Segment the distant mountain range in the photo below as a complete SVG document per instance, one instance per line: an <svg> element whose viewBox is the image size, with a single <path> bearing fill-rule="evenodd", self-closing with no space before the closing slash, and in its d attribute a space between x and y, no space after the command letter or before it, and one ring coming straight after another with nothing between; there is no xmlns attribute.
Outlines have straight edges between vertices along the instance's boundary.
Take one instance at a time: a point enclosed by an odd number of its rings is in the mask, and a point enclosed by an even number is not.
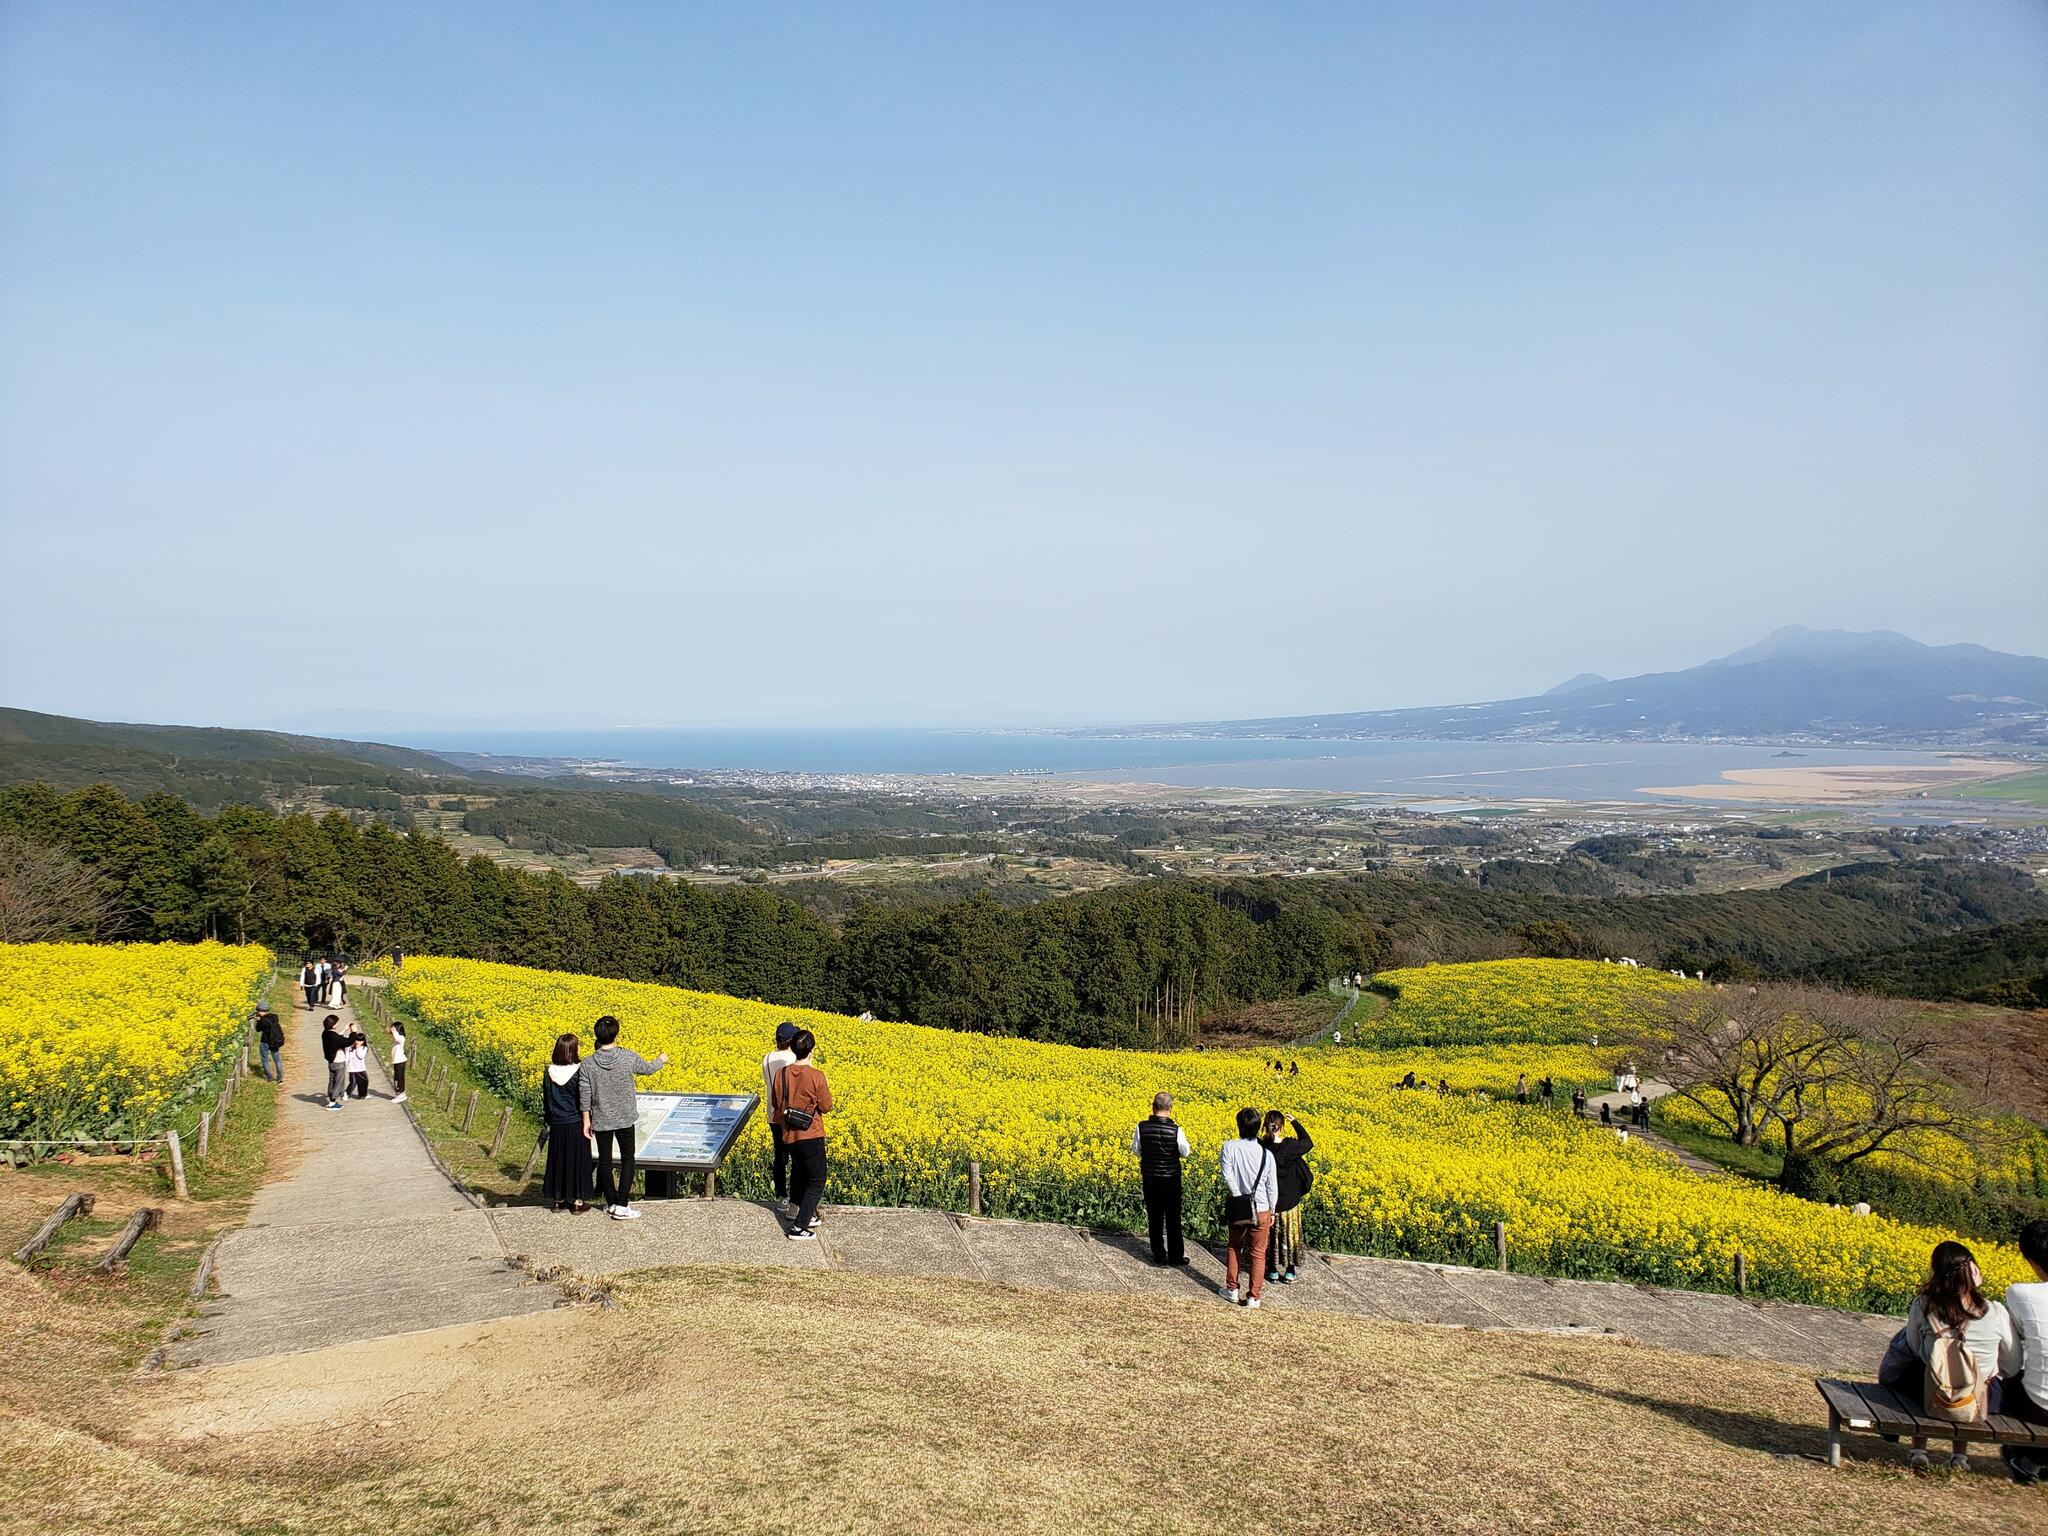
<svg viewBox="0 0 2048 1536"><path fill-rule="evenodd" d="M1161 726L1112 734L1236 737L1264 736L1476 740L1688 740L1727 739L2015 747L2048 745L2048 659L1997 652L1974 644L1928 646L1896 632L1816 631L1795 626L1779 629L1758 644L1685 670L1610 680L1585 672L1538 696L1475 704Z"/></svg>

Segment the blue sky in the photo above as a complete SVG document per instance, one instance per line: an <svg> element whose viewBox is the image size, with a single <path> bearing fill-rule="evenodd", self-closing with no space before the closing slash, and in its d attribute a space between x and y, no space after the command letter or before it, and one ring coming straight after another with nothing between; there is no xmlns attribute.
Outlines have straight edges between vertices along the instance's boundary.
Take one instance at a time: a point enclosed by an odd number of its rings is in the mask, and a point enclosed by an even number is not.
<svg viewBox="0 0 2048 1536"><path fill-rule="evenodd" d="M1683 5L132 5L14 0L0 32L0 702L100 717L249 724L317 710L527 723L849 723L1209 718L1513 696L1575 674L1681 667L1797 621L2048 653L2048 12L2034 3Z"/></svg>

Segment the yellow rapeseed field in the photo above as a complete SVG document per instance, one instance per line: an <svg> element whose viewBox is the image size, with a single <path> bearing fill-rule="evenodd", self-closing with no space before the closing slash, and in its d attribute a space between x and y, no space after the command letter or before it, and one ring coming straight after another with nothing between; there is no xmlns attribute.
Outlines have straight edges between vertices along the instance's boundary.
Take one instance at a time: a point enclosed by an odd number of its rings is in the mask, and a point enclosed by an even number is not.
<svg viewBox="0 0 2048 1536"><path fill-rule="evenodd" d="M271 960L261 947L205 943L102 946L75 944L0 945L0 1137L126 1137L153 1134L174 1110L183 1091L208 1074L237 1042Z"/></svg>
<svg viewBox="0 0 2048 1536"><path fill-rule="evenodd" d="M1643 1001L1693 984L1662 971L1593 961L1515 959L1406 968L1376 972L1372 985L1393 997L1385 1012L1361 1028L1358 1043L1389 1046L1419 1042L1439 1044L1570 1044L1615 1037L1641 1022L1630 1015Z"/></svg>
<svg viewBox="0 0 2048 1536"><path fill-rule="evenodd" d="M1274 1079L1260 1052L1149 1053L1094 1050L832 1016L657 986L457 960L410 957L393 987L399 1001L489 1079L530 1102L557 1033L575 1031L589 1048L591 1023L606 1012L623 1020L622 1044L673 1059L646 1087L682 1091L759 1090L759 1061L785 1017L815 1031L839 1107L829 1119L832 1200L964 1209L969 1160L980 1161L988 1213L1126 1227L1142 1225L1142 1199L1129 1137L1155 1090L1171 1091L1196 1152L1187 1195L1191 1227L1215 1235L1221 1223L1215 1155L1240 1105L1298 1112L1314 1138L1318 1179L1305 1207L1308 1241L1326 1249L1450 1261L1489 1262L1492 1222L1507 1222L1514 1267L1535 1272L1612 1275L1669 1285L1728 1289L1736 1251L1746 1254L1753 1288L1766 1296L1901 1311L1942 1233L1814 1205L1753 1184L1697 1177L1656 1152L1568 1114L1503 1102L1519 1070L1565 1084L1603 1079L1605 1058L1583 1045L1293 1051L1301 1076ZM766 1139L758 1118L742 1137L723 1180L737 1194L765 1191ZM1995 1290L2023 1274L2015 1251L1977 1244ZM1405 1071L1450 1081L1452 1096L1400 1091L1393 1085Z"/></svg>

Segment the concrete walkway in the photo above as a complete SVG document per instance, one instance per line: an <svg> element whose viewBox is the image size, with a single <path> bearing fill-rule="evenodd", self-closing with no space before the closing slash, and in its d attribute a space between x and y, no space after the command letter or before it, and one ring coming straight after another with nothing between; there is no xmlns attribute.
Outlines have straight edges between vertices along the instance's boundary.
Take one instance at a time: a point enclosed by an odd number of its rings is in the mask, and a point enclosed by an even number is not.
<svg viewBox="0 0 2048 1536"><path fill-rule="evenodd" d="M320 1021L331 1011L355 1028L353 1008L292 1009L278 1123L289 1171L257 1192L246 1225L223 1238L215 1262L219 1296L203 1303L191 1330L168 1346L167 1362L177 1366L215 1364L548 1309L561 1300L554 1287L531 1284L507 1259L488 1214L452 1185L436 1165L373 1054L370 1097L332 1113L325 1109L326 1065L319 1049Z"/></svg>
<svg viewBox="0 0 2048 1536"><path fill-rule="evenodd" d="M215 1263L220 1295L203 1304L192 1329L167 1349L172 1366L219 1364L546 1310L562 1302L555 1286L529 1282L526 1265L600 1276L659 1266L704 1264L847 1270L989 1282L1052 1290L1118 1291L1221 1305L1219 1251L1191 1243L1188 1269L1153 1268L1142 1237L1053 1224L984 1220L927 1210L827 1207L819 1243L790 1243L771 1207L732 1199L642 1200L639 1223L556 1213L537 1203L481 1208L447 1179L372 1055L372 1098L327 1112L318 1022L330 1010L354 1026L353 1009L295 1009L279 1120L291 1169L258 1192L246 1225L223 1239ZM1782 1361L1832 1372L1872 1371L1897 1319L1607 1282L1575 1281L1410 1262L1314 1255L1295 1284L1267 1287L1269 1307L1422 1325L1613 1335L1676 1350Z"/></svg>
<svg viewBox="0 0 2048 1536"><path fill-rule="evenodd" d="M684 1264L756 1265L947 1277L1047 1289L1115 1291L1224 1304L1216 1295L1224 1271L1219 1252L1191 1243L1188 1269L1155 1268L1142 1237L1042 1223L984 1220L925 1210L827 1207L817 1244L790 1243L774 1210L754 1201L686 1199L641 1201L642 1221L629 1224L524 1205L496 1208L489 1214L506 1248L538 1266L560 1265L589 1276ZM1266 1286L1266 1306L1410 1323L1506 1330L1609 1334L1682 1351L1781 1361L1833 1372L1873 1372L1898 1319L1609 1282L1576 1281L1399 1261L1315 1255L1294 1284Z"/></svg>

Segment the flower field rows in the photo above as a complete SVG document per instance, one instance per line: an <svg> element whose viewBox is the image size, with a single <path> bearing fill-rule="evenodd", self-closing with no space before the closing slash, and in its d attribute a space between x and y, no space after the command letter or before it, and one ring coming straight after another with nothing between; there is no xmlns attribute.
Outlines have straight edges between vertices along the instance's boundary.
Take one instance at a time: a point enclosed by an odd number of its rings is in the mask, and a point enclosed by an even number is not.
<svg viewBox="0 0 2048 1536"><path fill-rule="evenodd" d="M228 1052L238 1048L250 1007L271 966L270 954L260 947L208 943L101 946L77 944L0 945L0 1139L41 1137L142 1137L156 1133L175 1112L184 1095L206 1080Z"/></svg>
<svg viewBox="0 0 2048 1536"><path fill-rule="evenodd" d="M1387 970L1375 974L1373 987L1392 996L1392 1005L1358 1032L1358 1044L1390 1047L1415 1043L1478 1045L1539 1044L1583 1044L1602 1036L1617 1036L1631 1024L1630 1012L1645 1000L1694 985L1662 971L1596 962L1542 959L1515 959Z"/></svg>
<svg viewBox="0 0 2048 1536"><path fill-rule="evenodd" d="M989 1214L1139 1227L1143 1202L1128 1137L1155 1090L1171 1091L1196 1152L1187 1193L1190 1227L1213 1236L1221 1229L1215 1153L1240 1105L1298 1112L1313 1134L1318 1178L1304 1209L1308 1241L1325 1249L1455 1262L1489 1262L1491 1223L1505 1220L1516 1269L1729 1289L1735 1252L1745 1254L1753 1290L1776 1298L1898 1311L1906 1305L1933 1243L1944 1233L1810 1204L1757 1185L1698 1178L1664 1156L1569 1115L1501 1101L1519 1072L1590 1084L1604 1076L1605 1060L1582 1044L1316 1049L1293 1053L1302 1075L1275 1080L1258 1052L1146 1053L1086 1049L818 1014L664 987L458 960L410 959L392 987L398 1001L499 1089L531 1102L556 1034L581 1034L604 1012L621 1017L626 1045L673 1059L646 1087L682 1091L755 1091L775 1023L788 1017L814 1030L840 1107L830 1118L833 1200L964 1209L969 1160L982 1164L984 1205ZM721 1181L737 1195L766 1192L766 1135L757 1118L736 1148ZM2022 1275L2012 1250L1978 1245L1994 1289ZM1392 1085L1406 1071L1449 1080L1453 1096L1398 1091Z"/></svg>

